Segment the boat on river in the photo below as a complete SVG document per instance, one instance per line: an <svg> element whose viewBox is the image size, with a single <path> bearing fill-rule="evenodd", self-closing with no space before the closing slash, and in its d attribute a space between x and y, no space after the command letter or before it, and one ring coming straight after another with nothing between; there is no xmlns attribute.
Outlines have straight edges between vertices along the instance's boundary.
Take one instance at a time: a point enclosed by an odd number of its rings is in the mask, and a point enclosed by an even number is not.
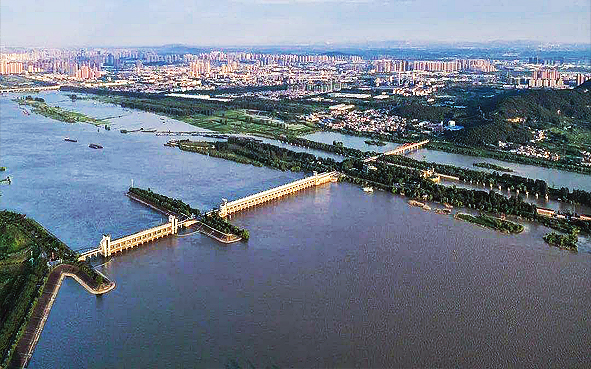
<svg viewBox="0 0 591 369"><path fill-rule="evenodd" d="M372 193L374 191L372 187L363 187L363 191L365 192Z"/></svg>
<svg viewBox="0 0 591 369"><path fill-rule="evenodd" d="M104 147L98 144L91 143L90 145L89 143L89 147L95 149L101 149Z"/></svg>
<svg viewBox="0 0 591 369"><path fill-rule="evenodd" d="M78 140L74 139L68 137L66 137L65 136L64 141L73 142L78 142L76 141Z"/></svg>

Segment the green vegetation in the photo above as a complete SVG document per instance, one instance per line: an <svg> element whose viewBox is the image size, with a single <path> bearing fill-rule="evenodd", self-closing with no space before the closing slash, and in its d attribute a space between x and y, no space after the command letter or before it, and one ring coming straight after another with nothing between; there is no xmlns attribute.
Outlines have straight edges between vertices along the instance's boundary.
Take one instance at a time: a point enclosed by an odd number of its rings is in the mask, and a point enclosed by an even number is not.
<svg viewBox="0 0 591 369"><path fill-rule="evenodd" d="M248 164L256 166L263 166L263 164L255 160L249 159L249 158L226 150L226 151L219 150L216 146L210 142L200 141L183 141L185 140L179 142L178 146L181 150L186 151L195 152L210 156L228 160L244 164Z"/></svg>
<svg viewBox="0 0 591 369"><path fill-rule="evenodd" d="M473 166L489 169L490 169L502 172L513 172L511 169L507 168L497 165L485 162L476 162L478 163L473 163Z"/></svg>
<svg viewBox="0 0 591 369"><path fill-rule="evenodd" d="M35 87L46 86L50 85L50 83L43 82L27 78L20 75L0 75L0 89L18 89Z"/></svg>
<svg viewBox="0 0 591 369"><path fill-rule="evenodd" d="M365 140L365 143L368 145L385 146L386 144L385 142L378 140Z"/></svg>
<svg viewBox="0 0 591 369"><path fill-rule="evenodd" d="M591 167L581 166L580 161L564 158L558 161L553 161L541 158L531 157L504 151L494 151L478 147L439 141L431 141L425 148L441 151L457 154L470 156L490 158L504 161L537 166L549 168L553 168L586 174L591 174Z"/></svg>
<svg viewBox="0 0 591 369"><path fill-rule="evenodd" d="M280 136L279 139L281 142L288 143L292 145L300 146L314 149L337 154L345 156L356 157L366 157L370 156L376 153L366 152L353 148L345 147L342 142L338 142L334 141L332 145L314 141L299 137L287 136Z"/></svg>
<svg viewBox="0 0 591 369"><path fill-rule="evenodd" d="M577 228L573 228L570 234L565 235L563 234L559 234L555 232L548 233L543 237L545 241L549 244L560 248L574 251L578 251L577 243L578 241L578 234L579 232Z"/></svg>
<svg viewBox="0 0 591 369"><path fill-rule="evenodd" d="M129 189L129 193L167 212L175 214L178 217L184 217L188 218L194 216L198 218L201 212L180 200L165 196L154 192L149 188L146 190L140 188L132 187Z"/></svg>
<svg viewBox="0 0 591 369"><path fill-rule="evenodd" d="M215 112L210 115L195 114L188 116L174 117L192 125L222 133L247 133L265 137L274 137L281 134L287 133L293 135L303 135L314 132L316 129L312 126L299 123L295 124L280 123L267 119L263 119L247 114L245 109L228 110Z"/></svg>
<svg viewBox="0 0 591 369"><path fill-rule="evenodd" d="M336 170L343 174L343 179L359 185L369 185L423 201L431 201L479 210L487 213L517 216L526 219L540 222L552 228L562 230L577 226L582 232L591 233L591 222L579 220L573 217L562 219L538 216L536 205L525 202L519 197L514 196L509 198L493 191L473 190L435 184L423 175L425 170L434 168L437 172L460 177L464 180L489 181L495 184L500 183L515 190L520 189L552 196L560 196L571 201L586 204L591 200L591 193L579 190L557 189L548 188L546 182L505 174L480 172L437 163L427 163L402 156L387 156L372 162L370 167L361 157L350 157L339 163L332 159L317 157L308 153L296 152L252 139L234 137L230 137L227 142L179 142L179 148L194 146L190 151L216 156L242 163L267 166L275 169L310 172L315 171L322 172ZM354 150L320 143L318 147L330 146L330 150ZM386 160L397 165L385 162Z"/></svg>
<svg viewBox="0 0 591 369"><path fill-rule="evenodd" d="M230 223L225 219L220 217L216 211L213 211L202 215L199 220L205 224L215 229L224 233L229 233L234 234L240 237L246 241L249 239L249 234L248 230L240 228Z"/></svg>
<svg viewBox="0 0 591 369"><path fill-rule="evenodd" d="M325 171L338 166L338 163L332 159L326 158L318 158L312 154L301 152L296 152L252 139L237 137L229 137L227 142L220 141L211 143L195 142L179 142L179 149L190 151L234 161L241 163L259 166L263 165L280 170L303 171L311 172L314 171Z"/></svg>
<svg viewBox="0 0 591 369"><path fill-rule="evenodd" d="M504 233L517 234L522 232L524 228L523 225L486 215L482 214L475 216L469 214L463 213L458 213L454 217L476 224L499 231Z"/></svg>
<svg viewBox="0 0 591 369"><path fill-rule="evenodd" d="M508 91L500 93L493 97L483 96L468 99L462 103L468 107L454 112L454 119L465 125L466 129L462 131L450 134L450 138L454 141L473 146L481 146L487 144L496 144L499 140L506 142L526 143L530 140L529 129L545 129L551 127L571 125L583 128L587 130L591 129L589 125L591 118L591 91L584 85L571 90L554 90L550 89L519 91ZM586 143L591 146L591 141Z"/></svg>
<svg viewBox="0 0 591 369"><path fill-rule="evenodd" d="M398 155L393 155L389 156L381 156L380 160L390 163L425 170L433 169L435 172L460 178L463 181L482 184L495 187L501 185L504 189L508 188L512 191L518 190L522 193L529 192L531 196L535 196L536 193L543 198L547 195L552 199L560 199L564 201L591 206L591 193L583 190L570 190L565 187L559 189L549 187L545 181L541 180L536 180L506 173L501 174L497 172L490 173L461 168L455 166L430 162L424 162L407 157Z"/></svg>
<svg viewBox="0 0 591 369"><path fill-rule="evenodd" d="M318 130L314 125L299 119L298 115L311 112L312 108L305 104L293 102L277 101L263 101L256 99L239 99L228 102L212 100L203 100L161 95L150 95L138 93L117 93L103 90L69 88L65 90L98 94L97 99L104 102L116 104L126 108L135 109L162 114L188 123L192 125L222 133L247 133L267 137L275 137L281 134L298 135L304 135Z"/></svg>
<svg viewBox="0 0 591 369"><path fill-rule="evenodd" d="M212 211L208 213L203 213L180 200L155 193L150 189L146 190L133 187L128 191L135 196L148 203L165 211L187 217L195 217L201 222L223 233L231 233L240 237L246 241L249 239L249 233L246 229L242 229L231 224L226 220L220 217L216 211Z"/></svg>
<svg viewBox="0 0 591 369"><path fill-rule="evenodd" d="M77 254L48 232L38 223L20 214L4 210L0 212L0 366L4 367L9 361L17 341L20 337L45 283L49 270L48 262L67 263L77 266L93 280L98 281L103 279L87 263L77 261Z"/></svg>
<svg viewBox="0 0 591 369"><path fill-rule="evenodd" d="M78 122L89 123L97 126L105 124L105 121L87 116L81 113L66 110L56 106L50 106L41 98L34 98L30 96L26 96L28 97L15 99L19 105L27 105L32 107L32 111L46 117L68 123L74 123Z"/></svg>

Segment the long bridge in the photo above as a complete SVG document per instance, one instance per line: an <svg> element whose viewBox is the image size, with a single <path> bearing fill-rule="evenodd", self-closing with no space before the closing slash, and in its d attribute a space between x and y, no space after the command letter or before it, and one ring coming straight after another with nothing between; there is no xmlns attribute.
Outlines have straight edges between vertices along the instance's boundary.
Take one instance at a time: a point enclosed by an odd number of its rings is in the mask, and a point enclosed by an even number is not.
<svg viewBox="0 0 591 369"><path fill-rule="evenodd" d="M103 235L103 236L98 248L92 249L80 254L78 260L83 261L90 258L99 256L108 257L116 253L129 249L137 247L144 244L170 235L178 234L179 228L190 226L198 222L194 219L190 219L180 222L174 215L170 215L168 222L118 239L112 240L110 235Z"/></svg>
<svg viewBox="0 0 591 369"><path fill-rule="evenodd" d="M334 171L319 174L315 173L313 176L302 179L268 190L261 192L230 202L224 199L219 209L219 216L224 217L243 210L289 195L298 191L330 182L338 180L338 172Z"/></svg>
<svg viewBox="0 0 591 369"><path fill-rule="evenodd" d="M230 239L228 235L218 231L192 218L181 221L173 214L168 213L133 196L131 198L168 215L168 222L142 231L113 240L109 234L103 235L98 247L91 249L80 254L78 260L83 261L97 256L109 257L113 255L171 235L177 235L180 228L185 228L197 224L199 231L220 241L226 243L235 242L239 237ZM338 176L338 172L326 172L302 179L231 202L225 201L220 207L218 213L222 218L229 215L302 190L336 180Z"/></svg>
<svg viewBox="0 0 591 369"><path fill-rule="evenodd" d="M430 142L428 139L423 141L414 143L406 143L402 145L397 147L394 149L383 153L379 155L373 156L364 160L365 162L369 162L377 160L381 156L386 155L403 155L409 152L417 150L421 148Z"/></svg>

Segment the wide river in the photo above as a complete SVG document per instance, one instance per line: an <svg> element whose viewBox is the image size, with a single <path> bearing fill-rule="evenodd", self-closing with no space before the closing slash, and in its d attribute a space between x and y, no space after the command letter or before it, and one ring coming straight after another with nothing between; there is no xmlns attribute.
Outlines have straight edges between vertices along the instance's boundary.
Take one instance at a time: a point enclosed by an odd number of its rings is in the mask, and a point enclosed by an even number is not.
<svg viewBox="0 0 591 369"><path fill-rule="evenodd" d="M92 296L73 280L65 279L30 363L30 368L183 367L225 367L237 361L245 368L248 360L258 367L429 367L590 366L591 331L591 252L572 253L547 246L541 238L548 229L529 223L523 235L509 236L407 205L406 200L378 190L371 195L348 183L331 183L237 215L231 221L250 230L251 240L226 247L200 234L182 238L168 238L116 256L99 268L117 283L116 289L101 297ZM86 100L71 103L63 92L39 94L46 99L99 117L116 116L111 132L84 124L69 125L33 114L26 116L8 95L0 98L0 165L6 166L14 183L0 187L2 207L25 213L38 221L75 250L96 246L104 232L118 237L162 222L162 216L126 198L125 193L133 178L135 185L182 199L203 210L217 206L222 198L233 199L295 180L303 175L234 163L162 146L169 138L140 133L123 135L118 129L139 127L193 130L182 122ZM91 142L104 145L103 151L87 148ZM64 142L64 135L79 139L77 143Z"/></svg>

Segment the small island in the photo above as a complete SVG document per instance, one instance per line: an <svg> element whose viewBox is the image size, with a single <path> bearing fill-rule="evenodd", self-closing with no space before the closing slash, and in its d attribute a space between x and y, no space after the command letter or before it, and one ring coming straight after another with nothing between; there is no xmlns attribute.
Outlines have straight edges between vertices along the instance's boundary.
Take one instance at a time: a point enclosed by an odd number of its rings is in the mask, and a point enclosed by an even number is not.
<svg viewBox="0 0 591 369"><path fill-rule="evenodd" d="M495 170L497 171L504 172L513 172L513 170L497 165L491 163L483 162L476 162L478 163L473 163L473 166L478 167Z"/></svg>
<svg viewBox="0 0 591 369"><path fill-rule="evenodd" d="M249 234L248 230L240 228L230 223L225 219L219 216L216 210L205 213L197 209L192 207L181 200L162 195L154 192L148 188L147 190L135 187L131 187L128 192L128 196L133 199L141 202L159 211L174 215L180 218L194 218L214 232L203 232L219 240L232 241L241 239L245 241L249 240Z"/></svg>
<svg viewBox="0 0 591 369"><path fill-rule="evenodd" d="M104 125L106 121L94 118L81 113L66 110L61 108L62 107L48 105L43 98L34 98L31 96L25 96L27 97L14 99L20 105L26 105L31 106L33 112L56 120L68 123L75 123L79 122L84 123L89 123L98 126Z"/></svg>
<svg viewBox="0 0 591 369"><path fill-rule="evenodd" d="M502 219L482 214L475 216L465 213L459 213L455 215L455 218L470 222L484 227L493 229L504 233L513 234L517 234L521 233L524 229L523 225Z"/></svg>
<svg viewBox="0 0 591 369"><path fill-rule="evenodd" d="M385 142L378 140L365 140L365 143L368 145L385 146L386 144Z"/></svg>
<svg viewBox="0 0 591 369"><path fill-rule="evenodd" d="M549 245L557 247L563 249L574 251L578 251L577 243L579 230L575 227L573 227L570 234L561 234L554 232L546 234L543 238Z"/></svg>

